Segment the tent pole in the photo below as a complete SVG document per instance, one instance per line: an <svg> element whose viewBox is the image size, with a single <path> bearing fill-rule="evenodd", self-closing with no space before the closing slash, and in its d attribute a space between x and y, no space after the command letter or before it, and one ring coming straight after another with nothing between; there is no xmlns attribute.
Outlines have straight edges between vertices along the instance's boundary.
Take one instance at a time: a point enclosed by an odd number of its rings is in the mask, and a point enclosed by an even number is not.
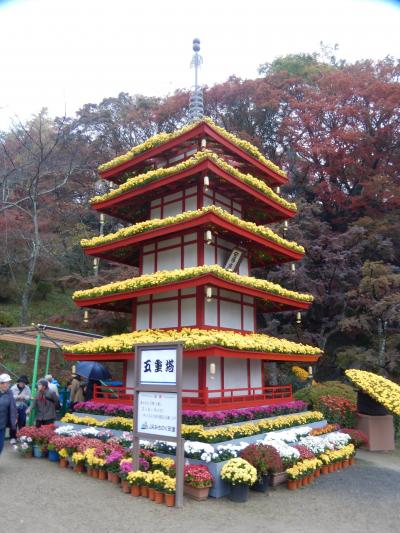
<svg viewBox="0 0 400 533"><path fill-rule="evenodd" d="M39 328L36 338L36 343L34 361L32 380L31 387L32 399L34 399L36 395L36 386L38 371L38 367L40 351L41 343L42 330ZM28 425L32 425L35 415L33 408L30 412Z"/></svg>
<svg viewBox="0 0 400 533"><path fill-rule="evenodd" d="M46 364L45 371L45 375L48 375L49 373L50 357L51 353L51 349L49 348L48 347L47 353Z"/></svg>

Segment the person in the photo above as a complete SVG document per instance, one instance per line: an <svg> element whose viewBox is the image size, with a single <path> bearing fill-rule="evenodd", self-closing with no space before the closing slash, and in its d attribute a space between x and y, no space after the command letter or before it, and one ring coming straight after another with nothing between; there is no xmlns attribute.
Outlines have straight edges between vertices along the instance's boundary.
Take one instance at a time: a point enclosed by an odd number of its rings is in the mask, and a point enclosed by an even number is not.
<svg viewBox="0 0 400 533"><path fill-rule="evenodd" d="M90 401L93 399L94 393L94 386L97 385L101 385L101 382L97 380L89 379L84 389L84 395L85 401Z"/></svg>
<svg viewBox="0 0 400 533"><path fill-rule="evenodd" d="M36 409L36 427L41 427L42 425L46 425L54 423L56 416L56 410L59 404L59 400L55 392L49 389L48 381L44 379L40 379L38 383L38 391L36 397L25 413L29 414L32 409Z"/></svg>
<svg viewBox="0 0 400 533"><path fill-rule="evenodd" d="M9 424L11 430L16 430L17 414L17 407L12 393L9 389L11 379L8 374L4 373L0 375L0 455L3 449L6 428Z"/></svg>
<svg viewBox="0 0 400 533"><path fill-rule="evenodd" d="M49 385L49 389L54 391L57 395L59 398L58 383L53 377L51 374L47 374L44 379L48 381Z"/></svg>
<svg viewBox="0 0 400 533"><path fill-rule="evenodd" d="M77 374L73 374L70 386L70 405L72 412L74 409L74 407L76 403L84 401L84 397L82 383L81 384L80 378Z"/></svg>
<svg viewBox="0 0 400 533"><path fill-rule="evenodd" d="M20 429L26 425L26 411L29 405L31 397L31 391L28 385L29 381L26 375L21 375L17 380L16 384L11 387L11 391L15 400L17 409L17 428ZM16 439L16 430L10 429L10 443L15 445Z"/></svg>

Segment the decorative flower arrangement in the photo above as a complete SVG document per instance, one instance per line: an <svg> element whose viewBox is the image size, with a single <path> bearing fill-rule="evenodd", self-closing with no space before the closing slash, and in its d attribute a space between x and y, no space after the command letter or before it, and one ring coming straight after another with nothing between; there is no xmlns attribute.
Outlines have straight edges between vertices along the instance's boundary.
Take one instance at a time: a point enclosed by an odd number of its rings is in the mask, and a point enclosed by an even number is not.
<svg viewBox="0 0 400 533"><path fill-rule="evenodd" d="M169 458L162 458L155 455L150 458L151 463L151 469L154 471L158 470L168 475L175 475L175 462L173 459Z"/></svg>
<svg viewBox="0 0 400 533"><path fill-rule="evenodd" d="M307 379L309 378L309 374L308 371L301 367L297 366L293 366L291 369L293 373L299 380L303 382L308 380Z"/></svg>
<svg viewBox="0 0 400 533"><path fill-rule="evenodd" d="M195 219L207 213L213 213L239 227L260 235L271 241L281 245L288 249L296 251L300 253L304 253L304 248L293 241L289 241L281 237L270 229L264 226L258 225L252 222L245 221L229 213L223 209L214 205L212 205L193 211L189 211L173 216L168 217L161 219L150 219L121 229L116 232L102 236L97 236L90 239L81 239L81 247L88 248L109 243L124 239L128 237L150 231L158 228L176 224L185 221Z"/></svg>
<svg viewBox="0 0 400 533"><path fill-rule="evenodd" d="M249 444L241 453L241 458L245 460L257 469L257 477L260 478L271 473L281 472L284 469L280 455L274 447L262 444Z"/></svg>
<svg viewBox="0 0 400 533"><path fill-rule="evenodd" d="M340 430L340 426L337 424L326 424L326 425L320 428L313 428L310 432L310 436L320 436L324 434L334 432Z"/></svg>
<svg viewBox="0 0 400 533"><path fill-rule="evenodd" d="M106 353L131 352L133 345L140 343L149 343L182 341L186 350L201 348L211 346L221 346L231 349L245 350L273 353L298 354L308 354L317 355L321 354L321 350L315 347L256 333L243 334L227 330L202 330L194 328L183 328L179 330L141 330L119 335L112 336L74 345L63 346L63 351L82 354L89 353ZM93 423L88 425L97 425Z"/></svg>
<svg viewBox="0 0 400 533"><path fill-rule="evenodd" d="M120 469L120 463L122 459L124 454L121 451L117 450L113 450L110 454L106 456L105 460L105 464L106 470L111 472L118 473Z"/></svg>
<svg viewBox="0 0 400 533"><path fill-rule="evenodd" d="M148 472L136 471L132 471L127 474L126 479L130 485L144 485L149 478L149 474Z"/></svg>
<svg viewBox="0 0 400 533"><path fill-rule="evenodd" d="M328 422L332 423L336 423L342 426L348 426L350 427L355 426L357 408L355 403L347 399L338 396L324 395L319 398L315 403L315 407L323 413Z"/></svg>
<svg viewBox="0 0 400 533"><path fill-rule="evenodd" d="M133 421L123 417L116 417L101 421L91 417L80 417L71 413L67 413L61 420L61 422L92 426L105 427L109 427L118 430L132 430L133 426Z"/></svg>
<svg viewBox="0 0 400 533"><path fill-rule="evenodd" d="M207 467L203 465L185 465L184 470L184 482L189 485L193 487L200 488L211 487L213 483L213 478Z"/></svg>
<svg viewBox="0 0 400 533"><path fill-rule="evenodd" d="M351 440L350 442L357 448L368 445L368 439L367 435L363 432L359 430L350 428L341 428L340 432L349 435Z"/></svg>
<svg viewBox="0 0 400 533"><path fill-rule="evenodd" d="M54 430L55 426L52 424L50 425L46 425L39 428L34 427L30 426L26 426L19 430L17 434L18 440L22 437L30 437L32 440L32 445L40 447L42 450L47 448L48 444L50 440L54 435Z"/></svg>
<svg viewBox="0 0 400 533"><path fill-rule="evenodd" d="M314 453L308 448L305 446L300 444L298 445L294 445L293 447L299 451L301 460L310 459L314 459L315 457Z"/></svg>
<svg viewBox="0 0 400 533"><path fill-rule="evenodd" d="M349 444L338 450L329 450L319 455L319 459L324 463L322 464L328 464L328 465L332 463L341 461L345 459L349 459L351 457L355 454L355 448L353 444Z"/></svg>
<svg viewBox="0 0 400 533"><path fill-rule="evenodd" d="M17 442L14 446L14 449L23 456L31 455L32 454L33 442L31 437L22 435L18 437Z"/></svg>
<svg viewBox="0 0 400 533"><path fill-rule="evenodd" d="M221 478L225 481L232 485L253 485L257 480L257 470L249 463L245 460L241 458L233 458L226 463L221 470Z"/></svg>
<svg viewBox="0 0 400 533"><path fill-rule="evenodd" d="M289 479L295 480L307 476L312 473L318 468L322 465L322 461L316 458L306 459L302 461L298 462L293 466L287 469L286 468L286 473Z"/></svg>
<svg viewBox="0 0 400 533"><path fill-rule="evenodd" d="M85 463L86 458L85 454L78 452L74 452L72 455L71 459L74 464L76 465Z"/></svg>
<svg viewBox="0 0 400 533"><path fill-rule="evenodd" d="M344 371L346 375L358 389L369 395L372 398L396 415L400 415L400 386L393 382L383 377L367 371L352 369Z"/></svg>
<svg viewBox="0 0 400 533"><path fill-rule="evenodd" d="M290 446L283 441L277 439L267 438L268 434L267 436L262 442L276 449L282 461L283 466L287 468L291 466L299 460L300 456L300 452L292 446Z"/></svg>
<svg viewBox="0 0 400 533"><path fill-rule="evenodd" d="M309 302L313 302L313 296L286 289L277 284L264 280L231 272L218 265L204 265L180 269L158 271L152 274L147 274L122 281L113 282L105 285L84 290L75 291L73 294L73 300L80 300L127 292L131 292L148 287L161 286L174 282L189 279L195 279L207 274L211 274L219 278L241 285L246 286L263 291L267 293L275 294L298 301Z"/></svg>
<svg viewBox="0 0 400 533"><path fill-rule="evenodd" d="M271 161L266 159L256 147L250 143L239 138L216 125L212 119L208 117L204 117L200 120L192 123L180 129L170 133L162 132L151 137L142 143L134 147L129 151L123 155L119 156L108 162L103 164L98 167L99 172L103 172L108 169L113 168L134 158L135 156L167 142L193 129L202 122L206 122L208 125L222 136L252 156L279 175L286 176L286 173Z"/></svg>

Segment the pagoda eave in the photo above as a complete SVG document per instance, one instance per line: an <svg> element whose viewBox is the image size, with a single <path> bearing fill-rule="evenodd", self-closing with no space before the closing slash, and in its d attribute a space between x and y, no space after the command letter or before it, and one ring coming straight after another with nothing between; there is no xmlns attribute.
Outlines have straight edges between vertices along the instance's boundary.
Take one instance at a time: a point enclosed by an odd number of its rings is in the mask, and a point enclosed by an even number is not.
<svg viewBox="0 0 400 533"><path fill-rule="evenodd" d="M293 362L315 364L323 354L295 354L268 352L262 352L243 350L232 349L215 345L206 347L190 349L184 349L183 354L185 358L217 357L232 358L245 358L259 360L263 360L285 362ZM110 352L86 354L84 353L70 353L64 352L64 359L71 361L78 361L82 360L89 361L126 361L134 358L134 351L130 352Z"/></svg>
<svg viewBox="0 0 400 533"><path fill-rule="evenodd" d="M262 163L242 149L228 140L217 132L207 123L203 122L194 128L183 134L142 153L123 163L112 168L99 172L101 178L107 179L118 182L118 179L121 174L138 166L142 166L147 160L155 157L173 148L178 145L202 135L206 135L217 142L230 152L241 158L261 172L266 180L274 186L286 184L288 181L287 177L281 175Z"/></svg>
<svg viewBox="0 0 400 533"><path fill-rule="evenodd" d="M153 181L120 194L111 198L98 202L92 204L92 207L98 211L128 221L134 221L133 215L135 204L131 202L135 200L141 205L150 200L155 198L153 193L157 190L165 192L165 188L174 184L179 181L189 178L206 171L212 172L247 195L249 204L253 204L254 200L262 204L263 208L268 207L271 211L264 213L265 217L265 221L272 222L282 221L295 216L296 212L285 207L255 188L242 181L221 168L210 159L206 159L187 169ZM124 211L124 206L129 206L129 213Z"/></svg>
<svg viewBox="0 0 400 533"><path fill-rule="evenodd" d="M144 296L202 286L209 286L227 290L256 298L262 304L258 306L263 310L266 308L265 312L282 312L288 310L306 310L310 307L311 302L301 301L264 291L260 289L247 286L220 278L211 273L207 273L199 276L156 286L155 285L135 290L88 298L77 299L74 301L77 306L124 312L131 312L131 301Z"/></svg>
<svg viewBox="0 0 400 533"><path fill-rule="evenodd" d="M236 243L240 246L246 245L261 250L266 250L271 259L265 262L257 261L257 255L253 253L254 258L251 262L253 266L265 266L265 263L271 264L301 260L305 253L297 252L266 238L261 235L240 227L227 220L215 213L209 212L195 218L177 223L168 225L118 240L96 246L84 248L85 255L102 257L117 262L125 264L134 265L132 261L133 257L138 259L138 254L135 254L135 248L141 244L154 239L165 237L171 238L177 234L182 235L187 231L196 228L203 227L204 231L211 227L218 230L223 230L218 233L225 237L228 235L233 236Z"/></svg>

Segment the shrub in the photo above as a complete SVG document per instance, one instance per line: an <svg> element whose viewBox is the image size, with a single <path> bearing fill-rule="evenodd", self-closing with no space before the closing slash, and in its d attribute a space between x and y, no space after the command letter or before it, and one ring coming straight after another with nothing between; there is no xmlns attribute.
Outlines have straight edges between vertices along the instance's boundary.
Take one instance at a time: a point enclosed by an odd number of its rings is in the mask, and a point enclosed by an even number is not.
<svg viewBox="0 0 400 533"><path fill-rule="evenodd" d="M350 386L338 381L328 381L326 382L313 384L311 387L307 387L295 392L294 396L297 400L301 400L309 403L311 408L315 409L315 404L321 396L334 396L344 398L353 402L356 402L356 393L351 386Z"/></svg>
<svg viewBox="0 0 400 533"><path fill-rule="evenodd" d="M349 435L351 439L351 443L357 448L368 444L368 438L366 434L359 430L354 429L350 428L342 428L340 431Z"/></svg>
<svg viewBox="0 0 400 533"><path fill-rule="evenodd" d="M315 408L322 412L327 421L332 424L338 424L343 427L355 428L356 422L356 418L357 408L356 403L345 398L337 396L325 395L327 396L321 396L315 404Z"/></svg>
<svg viewBox="0 0 400 533"><path fill-rule="evenodd" d="M244 449L241 453L241 458L245 459L249 463L256 468L258 478L269 473L280 472L283 470L282 460L276 449L271 446L260 444L251 444Z"/></svg>

